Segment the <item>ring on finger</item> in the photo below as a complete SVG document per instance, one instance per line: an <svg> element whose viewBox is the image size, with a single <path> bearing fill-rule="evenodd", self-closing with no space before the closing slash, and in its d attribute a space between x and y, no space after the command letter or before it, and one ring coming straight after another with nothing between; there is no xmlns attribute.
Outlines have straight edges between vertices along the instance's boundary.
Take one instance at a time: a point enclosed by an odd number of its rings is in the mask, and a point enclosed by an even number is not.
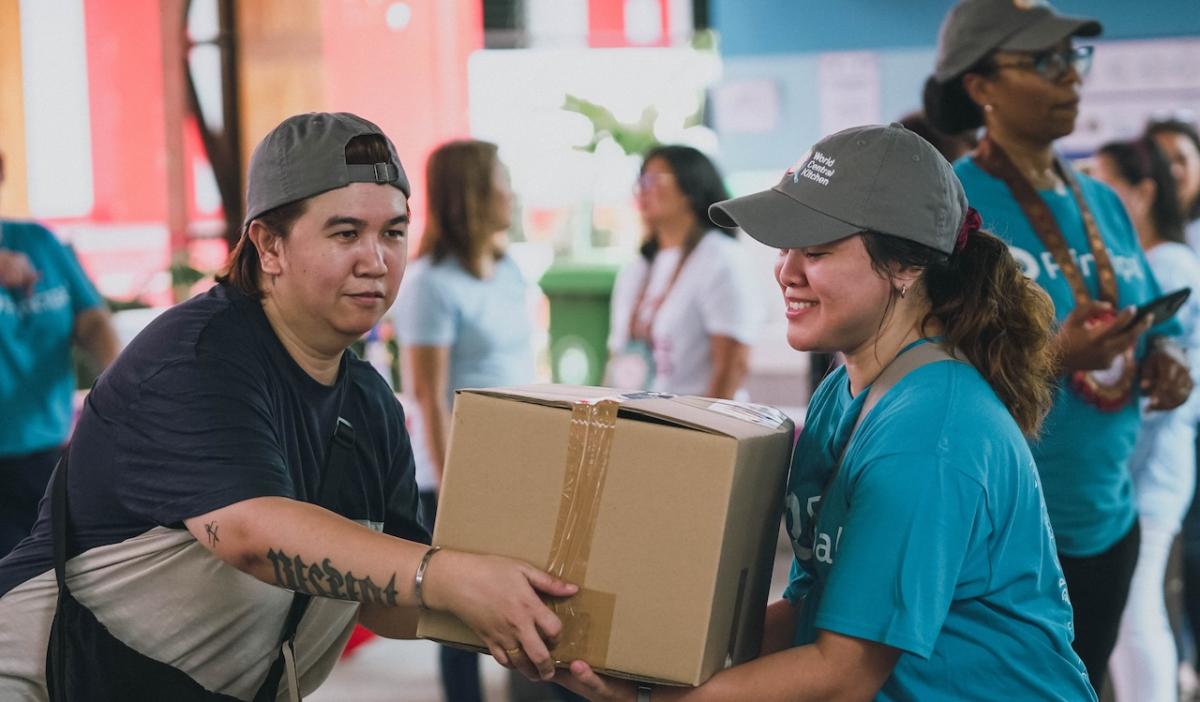
<svg viewBox="0 0 1200 702"><path fill-rule="evenodd" d="M521 647L517 646L512 648L504 649L506 656L512 659L517 656L522 655L522 651Z"/></svg>

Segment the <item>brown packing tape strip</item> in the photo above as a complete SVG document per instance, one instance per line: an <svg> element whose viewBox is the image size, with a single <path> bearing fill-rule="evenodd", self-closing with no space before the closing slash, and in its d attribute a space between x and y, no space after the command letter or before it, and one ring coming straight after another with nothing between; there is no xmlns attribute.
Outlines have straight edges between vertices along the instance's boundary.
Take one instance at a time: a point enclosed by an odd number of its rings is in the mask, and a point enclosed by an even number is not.
<svg viewBox="0 0 1200 702"><path fill-rule="evenodd" d="M590 553L606 477L619 404L617 400L606 399L593 402L582 401L573 404L562 494L547 571L569 582L583 585L589 563ZM564 625L553 652L557 661L562 663L581 658L593 666L602 668L606 664L615 600L615 594L582 589L572 598L552 602L551 606Z"/></svg>

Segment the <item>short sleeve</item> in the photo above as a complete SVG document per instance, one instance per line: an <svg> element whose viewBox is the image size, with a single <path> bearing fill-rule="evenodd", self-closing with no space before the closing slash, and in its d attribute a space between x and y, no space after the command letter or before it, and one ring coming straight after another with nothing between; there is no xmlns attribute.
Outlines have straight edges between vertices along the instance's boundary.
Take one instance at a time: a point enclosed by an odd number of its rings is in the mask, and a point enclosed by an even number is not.
<svg viewBox="0 0 1200 702"><path fill-rule="evenodd" d="M640 255L620 270L615 281L611 300L609 334L606 345L611 353L620 353L628 343L630 321L634 312L632 308L636 303L637 289L647 274L647 265Z"/></svg>
<svg viewBox="0 0 1200 702"><path fill-rule="evenodd" d="M262 380L250 371L221 358L203 357L168 365L140 385L138 397L118 417L111 417L122 472L118 487L122 504L135 514L165 526L250 498L269 496L296 497L281 442L273 426L271 403Z"/></svg>
<svg viewBox="0 0 1200 702"><path fill-rule="evenodd" d="M401 344L412 346L451 346L456 339L456 332L458 312L444 283L438 279L431 267L424 265L411 271L398 296L395 313L395 322Z"/></svg>
<svg viewBox="0 0 1200 702"><path fill-rule="evenodd" d="M47 231L46 235L51 241L56 253L55 258L58 263L62 277L70 296L72 314L76 315L86 310L98 307L103 304L103 300L87 276L76 256L73 249L57 241L53 234Z"/></svg>
<svg viewBox="0 0 1200 702"><path fill-rule="evenodd" d="M1147 332L1146 337L1156 336L1179 337L1184 336L1185 330L1178 314L1157 324ZM1164 293L1158 277L1154 272L1143 254L1139 252L1140 263L1154 292L1152 297L1158 297Z"/></svg>
<svg viewBox="0 0 1200 702"><path fill-rule="evenodd" d="M895 454L875 460L850 478L848 512L842 528L829 536L837 546L816 616L816 628L881 643L928 658L951 606L976 522L985 511L983 486L957 471L928 462L938 460L927 455Z"/></svg>
<svg viewBox="0 0 1200 702"><path fill-rule="evenodd" d="M761 330L761 306L755 298L756 282L749 277L747 263L735 244L718 250L720 256L712 261L711 276L704 293L699 299L699 307L702 325L709 336L726 336L748 345L756 342Z"/></svg>

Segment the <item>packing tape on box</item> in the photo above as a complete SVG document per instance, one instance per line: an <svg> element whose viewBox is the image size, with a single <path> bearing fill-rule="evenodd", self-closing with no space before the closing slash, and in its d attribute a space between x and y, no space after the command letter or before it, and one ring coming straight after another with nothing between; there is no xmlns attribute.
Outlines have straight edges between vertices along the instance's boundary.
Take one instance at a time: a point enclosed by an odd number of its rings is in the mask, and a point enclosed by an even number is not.
<svg viewBox="0 0 1200 702"><path fill-rule="evenodd" d="M618 399L603 399L598 401L582 401L573 403L563 488L547 571L569 582L579 584L584 582L606 477L619 404ZM579 659L587 660L593 667L603 668L606 664L615 600L615 594L581 588L574 597L551 602L551 607L562 622L563 629L552 652L558 662L564 663Z"/></svg>

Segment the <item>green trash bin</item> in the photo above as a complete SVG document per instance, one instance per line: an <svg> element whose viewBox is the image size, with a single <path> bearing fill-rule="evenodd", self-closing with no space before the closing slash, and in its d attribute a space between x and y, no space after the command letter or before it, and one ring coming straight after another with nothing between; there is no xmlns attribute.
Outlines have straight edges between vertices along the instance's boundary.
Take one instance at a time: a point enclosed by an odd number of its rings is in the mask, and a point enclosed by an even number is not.
<svg viewBox="0 0 1200 702"><path fill-rule="evenodd" d="M549 341L553 382L578 385L602 385L607 353L611 295L618 268L615 264L564 262L551 266L538 282L550 303Z"/></svg>

